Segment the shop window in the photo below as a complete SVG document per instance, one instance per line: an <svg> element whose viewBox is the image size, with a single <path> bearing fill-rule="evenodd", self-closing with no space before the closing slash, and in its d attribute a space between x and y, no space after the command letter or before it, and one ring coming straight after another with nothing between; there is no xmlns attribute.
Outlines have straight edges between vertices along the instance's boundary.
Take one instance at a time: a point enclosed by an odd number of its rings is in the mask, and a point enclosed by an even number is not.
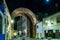
<svg viewBox="0 0 60 40"><path fill-rule="evenodd" d="M57 18L57 23L60 24L60 14Z"/></svg>

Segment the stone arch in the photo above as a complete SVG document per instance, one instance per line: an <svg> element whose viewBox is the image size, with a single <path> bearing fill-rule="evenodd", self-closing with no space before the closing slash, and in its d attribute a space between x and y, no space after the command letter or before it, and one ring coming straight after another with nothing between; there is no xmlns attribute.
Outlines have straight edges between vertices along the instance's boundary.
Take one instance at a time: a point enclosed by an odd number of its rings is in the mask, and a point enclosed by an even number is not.
<svg viewBox="0 0 60 40"><path fill-rule="evenodd" d="M7 40L11 39L11 17L8 10L6 10L5 14L6 12L6 30L5 39Z"/></svg>
<svg viewBox="0 0 60 40"><path fill-rule="evenodd" d="M13 19L18 16L26 16L30 21L32 25L29 27L32 27L32 35L33 33L32 38L35 38L36 36L36 18L33 12L30 10L26 8L18 8L16 9L12 12L12 19ZM29 35L28 33L29 37L31 37L30 34L29 32ZM12 25L13 27L13 24Z"/></svg>

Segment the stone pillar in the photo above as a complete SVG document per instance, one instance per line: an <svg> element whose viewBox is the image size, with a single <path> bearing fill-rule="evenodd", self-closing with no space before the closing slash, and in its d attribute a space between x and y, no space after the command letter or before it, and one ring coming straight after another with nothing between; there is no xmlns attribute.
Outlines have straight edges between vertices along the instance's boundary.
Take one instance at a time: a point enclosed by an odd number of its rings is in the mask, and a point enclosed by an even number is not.
<svg viewBox="0 0 60 40"><path fill-rule="evenodd" d="M36 23L33 27L33 38L36 38Z"/></svg>

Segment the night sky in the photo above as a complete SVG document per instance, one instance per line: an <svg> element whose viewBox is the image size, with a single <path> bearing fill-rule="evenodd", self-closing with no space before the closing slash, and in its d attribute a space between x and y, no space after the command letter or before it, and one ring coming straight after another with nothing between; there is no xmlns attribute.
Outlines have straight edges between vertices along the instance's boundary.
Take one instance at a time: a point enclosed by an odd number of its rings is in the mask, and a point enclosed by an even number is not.
<svg viewBox="0 0 60 40"><path fill-rule="evenodd" d="M6 2L10 12L11 13L14 9L22 7L27 8L33 11L36 15L40 15L43 14L43 16L46 15L48 16L60 11L60 1L58 0L6 0ZM46 2L47 1L49 2Z"/></svg>

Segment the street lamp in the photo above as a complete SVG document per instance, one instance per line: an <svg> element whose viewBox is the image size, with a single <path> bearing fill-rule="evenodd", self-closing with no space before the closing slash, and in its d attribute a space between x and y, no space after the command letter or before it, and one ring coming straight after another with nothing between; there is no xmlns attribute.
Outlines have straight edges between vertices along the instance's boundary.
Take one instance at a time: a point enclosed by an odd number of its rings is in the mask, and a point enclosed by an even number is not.
<svg viewBox="0 0 60 40"><path fill-rule="evenodd" d="M11 20L11 23L14 23L14 20Z"/></svg>
<svg viewBox="0 0 60 40"><path fill-rule="evenodd" d="M51 2L51 0L44 0L45 5L46 4L50 4Z"/></svg>
<svg viewBox="0 0 60 40"><path fill-rule="evenodd" d="M46 0L46 2L49 2L51 0Z"/></svg>

